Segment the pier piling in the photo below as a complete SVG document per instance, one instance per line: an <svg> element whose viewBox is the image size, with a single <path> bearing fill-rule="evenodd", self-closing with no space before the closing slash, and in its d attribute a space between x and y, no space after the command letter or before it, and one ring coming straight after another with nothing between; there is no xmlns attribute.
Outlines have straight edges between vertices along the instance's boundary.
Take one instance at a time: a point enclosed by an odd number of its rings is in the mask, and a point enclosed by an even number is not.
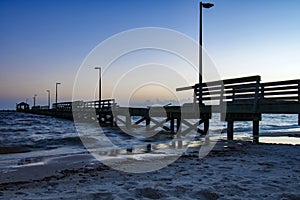
<svg viewBox="0 0 300 200"><path fill-rule="evenodd" d="M254 120L253 123L253 142L255 143L259 143L259 121L258 120Z"/></svg>
<svg viewBox="0 0 300 200"><path fill-rule="evenodd" d="M229 140L233 140L234 125L234 121L228 121L227 124L227 139Z"/></svg>

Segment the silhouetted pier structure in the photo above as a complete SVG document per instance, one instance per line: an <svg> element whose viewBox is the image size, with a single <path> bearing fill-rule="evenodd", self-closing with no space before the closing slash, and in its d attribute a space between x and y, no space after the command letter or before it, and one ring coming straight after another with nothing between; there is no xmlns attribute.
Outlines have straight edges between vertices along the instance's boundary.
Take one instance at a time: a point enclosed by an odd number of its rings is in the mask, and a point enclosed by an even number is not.
<svg viewBox="0 0 300 200"><path fill-rule="evenodd" d="M30 108L29 104L25 103L26 102L22 102L17 104L16 105L16 111L29 111L30 109Z"/></svg>
<svg viewBox="0 0 300 200"><path fill-rule="evenodd" d="M29 110L23 112L30 112L28 113L43 115L50 116L72 120L76 117L76 119L83 121L87 121L92 119L97 120L103 125L109 123L112 127L113 123L112 112L112 108L116 105L114 99L108 99L102 100L99 104L99 101L83 101L67 102L55 103L52 105L52 109L49 109L49 106L34 106ZM78 116L74 116L77 112Z"/></svg>
<svg viewBox="0 0 300 200"><path fill-rule="evenodd" d="M193 86L182 88L178 88L177 91L193 89L195 95L194 100L194 104L200 101L204 102L205 107L213 107L212 112L221 113L221 120L226 121L227 123L227 138L232 141L233 137L234 125L235 121L253 121L253 140L258 143L259 139L259 120L260 122L263 114L298 114L298 125L300 125L300 80L291 80L275 82L261 83L261 76L252 76L250 77L246 77L203 83L202 86L202 95L200 95L199 83Z"/></svg>
<svg viewBox="0 0 300 200"><path fill-rule="evenodd" d="M285 81L261 83L261 76L246 77L222 80L203 83L200 91L200 84L176 89L178 92L188 90L194 90L194 101L190 103L186 103L180 106L170 106L139 108L131 107L121 107L117 105L114 99L110 99L98 101L85 101L66 102L54 104L52 109L36 106L26 112L70 119L75 119L81 121L98 120L101 125L106 126L119 126L129 130L138 127L143 127L148 131L153 131L159 128L163 129L172 133L179 133L182 137L193 130L197 130L200 134L206 134L209 129L209 121L212 117L212 113L219 113L221 121L227 121L227 138L232 141L234 133L234 122L239 121L252 121L253 125L253 142L259 142L259 123L262 118L262 114L298 114L298 123L300 126L300 80L289 80Z"/></svg>

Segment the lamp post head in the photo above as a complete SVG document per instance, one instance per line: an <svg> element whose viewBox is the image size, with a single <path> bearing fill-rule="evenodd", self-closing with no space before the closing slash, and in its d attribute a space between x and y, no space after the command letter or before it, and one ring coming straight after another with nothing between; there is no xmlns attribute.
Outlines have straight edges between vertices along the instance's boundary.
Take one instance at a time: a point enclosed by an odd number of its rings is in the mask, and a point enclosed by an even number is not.
<svg viewBox="0 0 300 200"><path fill-rule="evenodd" d="M62 83L57 82L56 85L60 85Z"/></svg>
<svg viewBox="0 0 300 200"><path fill-rule="evenodd" d="M101 71L101 67L94 67L94 69L100 69Z"/></svg>
<svg viewBox="0 0 300 200"><path fill-rule="evenodd" d="M213 7L215 5L211 3L201 3L201 4L203 8L208 8L206 9Z"/></svg>

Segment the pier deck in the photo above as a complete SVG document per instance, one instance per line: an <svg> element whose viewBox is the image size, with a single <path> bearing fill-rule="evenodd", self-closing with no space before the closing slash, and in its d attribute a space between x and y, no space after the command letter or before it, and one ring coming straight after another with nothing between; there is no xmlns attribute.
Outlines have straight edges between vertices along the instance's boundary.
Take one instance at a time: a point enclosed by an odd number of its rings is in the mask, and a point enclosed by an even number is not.
<svg viewBox="0 0 300 200"><path fill-rule="evenodd" d="M259 142L259 120L260 122L263 114L298 114L298 123L300 126L300 80L289 80L285 81L261 83L261 76L246 77L208 82L191 86L176 89L178 92L186 90L194 90L194 101L180 106L146 107L148 108L119 107L114 100L110 99L100 101L91 101L85 102L81 101L71 102L66 102L54 104L52 109L43 108L38 106L26 111L31 113L84 121L93 120L98 120L101 125L126 127L127 129L139 127L145 127L146 130L153 131L158 128L175 133L184 135L192 130L196 130L202 134L206 134L209 129L209 121L213 113L220 113L220 121L227 121L227 138L232 141L235 121L253 121L253 142ZM187 127L184 131L181 125Z"/></svg>

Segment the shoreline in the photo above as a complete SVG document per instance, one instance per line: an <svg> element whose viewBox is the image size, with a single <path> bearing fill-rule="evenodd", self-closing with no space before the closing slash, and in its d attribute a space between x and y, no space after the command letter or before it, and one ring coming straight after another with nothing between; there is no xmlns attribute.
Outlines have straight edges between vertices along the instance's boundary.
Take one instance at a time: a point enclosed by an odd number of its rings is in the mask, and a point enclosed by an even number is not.
<svg viewBox="0 0 300 200"><path fill-rule="evenodd" d="M0 198L25 199L46 197L51 200L60 198L69 199L92 199L96 198L113 199L144 199L233 199L250 198L279 199L300 199L300 145L268 144L255 144L243 141L228 141L222 140L217 143L212 151L205 157L201 159L198 158L197 148L192 147L180 158L168 166L153 172L134 174L118 171L105 166L88 154L62 157L48 161L47 166L43 165L30 166L22 172L28 177L35 177L36 181L21 179L17 172L13 173L18 179L13 180L13 176L6 184L1 173ZM6 178L9 175L7 171Z"/></svg>

